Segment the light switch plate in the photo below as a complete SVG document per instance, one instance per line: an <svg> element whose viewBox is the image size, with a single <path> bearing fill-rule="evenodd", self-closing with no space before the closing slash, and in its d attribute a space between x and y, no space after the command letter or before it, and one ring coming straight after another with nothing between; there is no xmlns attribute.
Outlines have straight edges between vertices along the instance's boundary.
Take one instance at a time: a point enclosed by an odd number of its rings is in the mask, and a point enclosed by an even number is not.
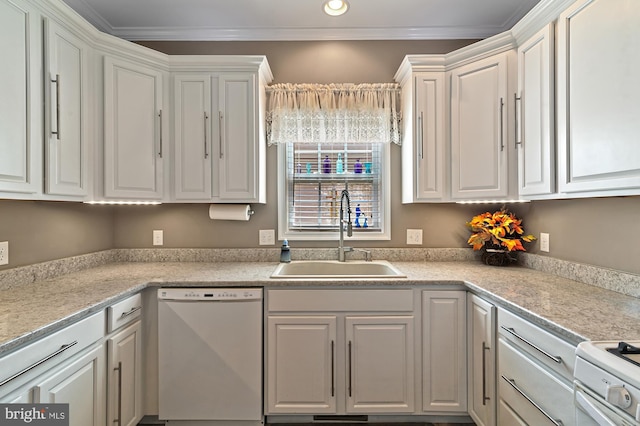
<svg viewBox="0 0 640 426"><path fill-rule="evenodd" d="M422 240L423 230L421 229L407 229L407 245L422 245Z"/></svg>
<svg viewBox="0 0 640 426"><path fill-rule="evenodd" d="M163 244L163 230L153 230L153 245L156 246L162 246Z"/></svg>
<svg viewBox="0 0 640 426"><path fill-rule="evenodd" d="M540 233L540 251L543 252L549 252L550 250L550 237L548 233Z"/></svg>
<svg viewBox="0 0 640 426"><path fill-rule="evenodd" d="M9 252L8 241L3 241L5 242L0 242L0 265L7 265L9 262Z"/></svg>
<svg viewBox="0 0 640 426"><path fill-rule="evenodd" d="M275 245L275 230L271 229L267 230L259 230L259 245Z"/></svg>

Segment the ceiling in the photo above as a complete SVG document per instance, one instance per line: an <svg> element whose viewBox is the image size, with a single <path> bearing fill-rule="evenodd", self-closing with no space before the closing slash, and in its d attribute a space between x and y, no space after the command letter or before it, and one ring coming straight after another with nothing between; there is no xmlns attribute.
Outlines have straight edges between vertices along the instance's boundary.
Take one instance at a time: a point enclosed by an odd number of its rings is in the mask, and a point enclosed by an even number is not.
<svg viewBox="0 0 640 426"><path fill-rule="evenodd" d="M345 15L338 17L327 16L322 11L322 0L96 0L63 0L101 31L130 40L367 40L483 39L509 29L532 8L541 0L349 0L350 8Z"/></svg>

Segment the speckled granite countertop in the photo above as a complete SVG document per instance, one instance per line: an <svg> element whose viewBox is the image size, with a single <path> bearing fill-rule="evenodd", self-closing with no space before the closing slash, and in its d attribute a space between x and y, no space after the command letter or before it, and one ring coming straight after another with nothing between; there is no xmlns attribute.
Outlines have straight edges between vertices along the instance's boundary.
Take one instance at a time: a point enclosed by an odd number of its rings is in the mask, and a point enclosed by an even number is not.
<svg viewBox="0 0 640 426"><path fill-rule="evenodd" d="M460 286L523 316L576 344L583 340L640 340L640 299L524 267L492 267L472 262L393 262L406 275L407 279L369 280L276 280L268 278L277 266L276 262L155 262L145 263L129 262L111 263L0 291L0 355L105 307L122 298L151 286L263 286L267 288L301 286L422 286L428 287Z"/></svg>

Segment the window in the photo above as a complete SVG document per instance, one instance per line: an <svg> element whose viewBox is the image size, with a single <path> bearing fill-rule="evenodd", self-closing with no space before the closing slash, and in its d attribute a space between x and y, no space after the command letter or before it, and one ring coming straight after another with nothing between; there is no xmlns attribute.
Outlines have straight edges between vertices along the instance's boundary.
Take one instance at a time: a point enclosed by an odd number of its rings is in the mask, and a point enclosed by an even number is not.
<svg viewBox="0 0 640 426"><path fill-rule="evenodd" d="M389 239L388 232L389 228L388 163L388 145L380 143L339 143L323 144L301 143L287 143L280 146L283 159L279 167L281 184L279 193L280 221L279 227L281 239L335 239L338 231L341 192L345 189L350 193L351 217L355 239ZM345 203L344 208L345 220L347 212Z"/></svg>
<svg viewBox="0 0 640 426"><path fill-rule="evenodd" d="M267 136L269 143L278 145L278 165L279 239L311 240L338 239L341 192L346 189L350 193L353 239L390 239L389 142L399 143L399 112L395 109L399 102L399 86L394 83L355 85L303 85L279 84L269 87L269 109L267 115ZM344 205L345 219L348 207Z"/></svg>

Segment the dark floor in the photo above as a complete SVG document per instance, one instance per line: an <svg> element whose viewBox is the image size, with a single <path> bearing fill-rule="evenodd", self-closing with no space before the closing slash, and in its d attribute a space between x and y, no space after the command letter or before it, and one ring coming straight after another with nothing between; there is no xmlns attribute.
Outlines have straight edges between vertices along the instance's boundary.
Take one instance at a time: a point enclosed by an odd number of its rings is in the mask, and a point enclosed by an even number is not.
<svg viewBox="0 0 640 426"><path fill-rule="evenodd" d="M426 423L422 422L410 423L379 423L357 422L352 423L348 422L338 422L334 423L322 421L310 423L268 423L264 426L364 426L368 425L373 426L475 426L475 423ZM166 423L158 420L157 417L151 416L145 416L137 426L162 426Z"/></svg>

